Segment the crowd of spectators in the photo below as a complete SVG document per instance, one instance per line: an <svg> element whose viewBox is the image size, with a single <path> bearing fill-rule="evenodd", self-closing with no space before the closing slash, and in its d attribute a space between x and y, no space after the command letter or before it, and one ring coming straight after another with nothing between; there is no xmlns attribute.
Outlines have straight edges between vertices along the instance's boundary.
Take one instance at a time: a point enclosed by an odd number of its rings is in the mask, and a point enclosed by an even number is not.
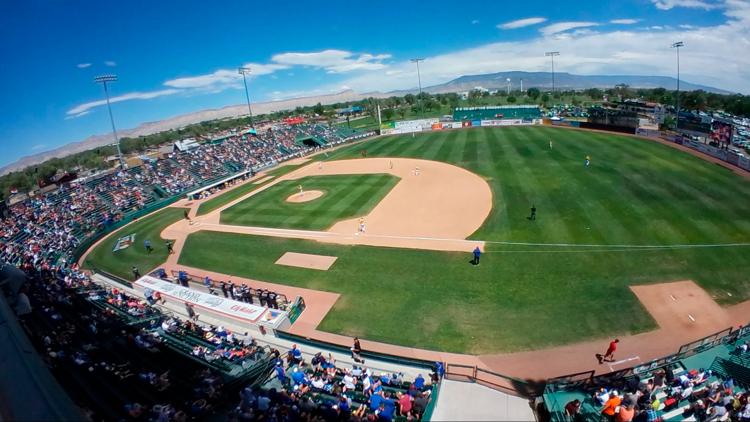
<svg viewBox="0 0 750 422"><path fill-rule="evenodd" d="M116 289L104 289L93 282L73 265L69 268L27 269L28 281L22 290L29 303L27 312L19 312L19 320L37 349L58 380L91 419L187 421L213 414L239 421L297 420L302 421L364 421L419 420L430 400L432 386L421 374L410 382L400 373L377 373L361 365L349 367L339 366L331 355L315 354L308 364L296 344L286 353L262 347L248 333L238 334L220 326L205 326L163 313L148 302ZM215 368L218 361L248 367L264 358L271 364L265 367L274 377L265 384L252 383L245 388L240 384L228 388L228 376ZM193 345L191 350L179 353L172 347L174 339ZM233 396L239 392L240 402L233 404ZM433 383L440 376L436 373L432 375Z"/></svg>
<svg viewBox="0 0 750 422"><path fill-rule="evenodd" d="M267 388L244 388L240 394L240 401L230 419L240 421L289 420L312 421L379 421L386 422L394 420L413 421L420 420L430 400L433 387L419 374L412 382L405 381L403 373L375 373L366 367L355 365L350 368L338 367L335 360L329 353L327 357L320 352L314 355L309 363L304 360L300 349L294 344L286 354L285 361L278 360L275 369L275 381ZM436 382L441 375L438 368L432 375L432 382Z"/></svg>
<svg viewBox="0 0 750 422"><path fill-rule="evenodd" d="M260 288L254 288L242 283L236 283L232 280L222 281L212 279L208 276L201 278L193 276L182 270L172 272L173 277L169 277L167 273L162 267L152 272L151 275L166 281L174 282L186 287L191 287L192 282L194 288L201 284L210 294L217 295L223 295L223 297L251 304L255 304L274 309L286 309L290 304L288 298L284 295L268 289Z"/></svg>
<svg viewBox="0 0 750 422"><path fill-rule="evenodd" d="M319 125L298 125L294 127L274 124L268 126L268 130L258 130L259 135L231 135L219 142L207 142L192 150L183 152L175 151L158 160L146 159L143 164L126 170L120 170L85 181L75 181L61 185L57 190L37 195L10 206L10 217L0 221L0 259L13 265L37 267L63 265L72 258L73 251L86 238L121 219L126 214L143 208L161 196L178 194L224 176L298 156L311 149L294 143L297 136L314 133L332 142L340 141L341 137L336 130Z"/></svg>
<svg viewBox="0 0 750 422"><path fill-rule="evenodd" d="M748 393L739 388L731 378L718 377L709 369L700 368L685 371L680 368L677 375L671 365L654 372L651 377L644 379L634 376L621 391L615 389L601 388L593 394L593 401L598 407L603 420L617 422L643 421L652 422L690 418L699 422L712 421L739 420L743 421L750 420L750 407ZM582 407L582 400L576 399L566 404L565 413L574 421L586 420Z"/></svg>

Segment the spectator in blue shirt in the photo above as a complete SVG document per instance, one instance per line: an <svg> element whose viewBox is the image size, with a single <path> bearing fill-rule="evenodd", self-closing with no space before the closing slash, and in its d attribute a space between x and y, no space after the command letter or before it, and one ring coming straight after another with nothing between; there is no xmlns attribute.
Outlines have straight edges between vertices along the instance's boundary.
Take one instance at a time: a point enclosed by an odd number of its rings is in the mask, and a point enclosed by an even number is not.
<svg viewBox="0 0 750 422"><path fill-rule="evenodd" d="M287 382L287 377L286 377L284 368L280 361L278 361L275 368L277 378L282 384L286 384Z"/></svg>
<svg viewBox="0 0 750 422"><path fill-rule="evenodd" d="M425 381L422 375L420 374L419 373L417 377L414 381L414 387L415 385L416 389L421 390L424 388L425 382Z"/></svg>
<svg viewBox="0 0 750 422"><path fill-rule="evenodd" d="M295 367L292 374L292 379L295 385L301 384L305 384L305 375L303 371L299 370L299 368Z"/></svg>
<svg viewBox="0 0 750 422"><path fill-rule="evenodd" d="M382 394L378 393L374 393L370 398L370 409L373 411L380 409L383 398Z"/></svg>

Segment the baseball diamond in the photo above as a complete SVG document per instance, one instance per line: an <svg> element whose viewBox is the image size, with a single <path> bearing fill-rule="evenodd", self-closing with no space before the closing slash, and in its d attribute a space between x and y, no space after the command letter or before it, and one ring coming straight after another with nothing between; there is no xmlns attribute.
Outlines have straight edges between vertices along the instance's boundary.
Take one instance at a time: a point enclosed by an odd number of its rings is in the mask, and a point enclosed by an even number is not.
<svg viewBox="0 0 750 422"><path fill-rule="evenodd" d="M410 136L387 136L339 149L266 184L199 218L191 227L174 216L172 225L161 216L162 237L176 239L180 254L170 257L173 264L273 283L339 293L339 299L318 326L319 330L400 345L450 352L481 354L534 350L612 336L624 336L656 330L657 324L629 286L692 279L725 308L748 299L746 257L750 244L750 221L740 205L750 200L750 184L732 172L649 140L594 132L535 127L507 127L435 132ZM477 225L462 234L428 233L411 230L427 221L426 227L440 227L426 213L409 207L378 217L389 196L404 183L422 183L427 190L434 172L423 163L417 176L405 159L449 164L475 176L490 189L490 210L473 217L483 200L467 196L447 212L438 217L456 224L470 220ZM327 272L272 264L287 252L335 256L338 260ZM305 217L307 204L288 204L284 202L299 186L332 192L309 203L315 218ZM117 265L111 254L93 250L88 263L125 277L128 269ZM355 174L364 147L368 158L361 162L363 173L392 173L391 167L409 170L395 177ZM478 243L483 249L482 265L470 266L471 252ZM367 233L355 236L357 218L367 218ZM378 170L364 169L366 161L380 159ZM529 207L538 209L536 220L529 220ZM591 166L583 166L584 157L591 156ZM347 229L335 230L341 219ZM155 238L159 232L151 229L148 235ZM100 248L112 250L106 241ZM407 223L390 223L380 218Z"/></svg>

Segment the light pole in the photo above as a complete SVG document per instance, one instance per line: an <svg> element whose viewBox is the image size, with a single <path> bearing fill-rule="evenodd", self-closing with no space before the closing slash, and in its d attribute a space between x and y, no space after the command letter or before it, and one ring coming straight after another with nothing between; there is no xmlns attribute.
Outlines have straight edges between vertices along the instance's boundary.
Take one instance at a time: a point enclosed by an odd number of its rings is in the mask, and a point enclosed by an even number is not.
<svg viewBox="0 0 750 422"><path fill-rule="evenodd" d="M554 96L555 88L555 83L554 62L554 56L558 56L561 54L560 53L556 51L551 51L553 52L546 52L545 55L551 58L552 79L552 92Z"/></svg>
<svg viewBox="0 0 750 422"><path fill-rule="evenodd" d="M416 63L417 70L418 76L419 98L421 113L422 118L424 119L424 106L422 96L421 77L419 65L420 62L424 61L424 58L415 58L410 60L411 62Z"/></svg>
<svg viewBox="0 0 750 422"><path fill-rule="evenodd" d="M684 46L684 42L679 41L672 44L670 48L675 48L677 53L677 79L676 112L676 116L675 129L679 129L679 123L680 101L680 58L679 54L680 48Z"/></svg>
<svg viewBox="0 0 750 422"><path fill-rule="evenodd" d="M511 80L510 78L506 78L507 86L507 94L510 95L511 87Z"/></svg>
<svg viewBox="0 0 750 422"><path fill-rule="evenodd" d="M238 73L242 75L245 91L250 122L251 128L255 129L254 125L249 96L248 88L247 86L246 75L251 73L251 69L246 67L238 67Z"/></svg>
<svg viewBox="0 0 750 422"><path fill-rule="evenodd" d="M117 76L113 74L109 74L98 76L94 78L95 83L101 83L103 86L107 106L111 123L114 140L114 144L116 145L120 167L124 170L125 165L120 146L119 138L116 129L111 108L108 90L107 83L117 81Z"/></svg>
<svg viewBox="0 0 750 422"><path fill-rule="evenodd" d="M522 97L524 95L523 84L523 78L520 78L520 89Z"/></svg>

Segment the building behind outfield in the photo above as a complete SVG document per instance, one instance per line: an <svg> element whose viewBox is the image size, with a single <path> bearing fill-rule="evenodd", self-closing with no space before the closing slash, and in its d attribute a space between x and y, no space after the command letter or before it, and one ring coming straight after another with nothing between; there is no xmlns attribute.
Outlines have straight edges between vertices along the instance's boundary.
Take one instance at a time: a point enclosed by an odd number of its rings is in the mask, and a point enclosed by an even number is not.
<svg viewBox="0 0 750 422"><path fill-rule="evenodd" d="M472 107L459 107L454 109L453 116L453 121L497 120L508 119L513 119L532 120L541 118L541 111L538 105L515 105L511 106L494 106Z"/></svg>

